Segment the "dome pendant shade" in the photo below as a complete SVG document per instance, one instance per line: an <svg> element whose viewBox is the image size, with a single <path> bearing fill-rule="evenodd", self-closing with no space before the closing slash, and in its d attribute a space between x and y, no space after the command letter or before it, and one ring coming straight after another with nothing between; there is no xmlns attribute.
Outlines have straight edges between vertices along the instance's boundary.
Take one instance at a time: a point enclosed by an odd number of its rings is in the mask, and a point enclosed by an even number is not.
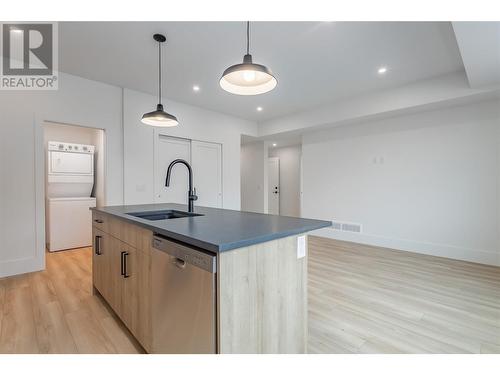
<svg viewBox="0 0 500 375"><path fill-rule="evenodd" d="M147 125L158 127L173 127L179 125L179 123L176 117L164 111L161 102L162 95L161 86L161 44L165 42L166 40L165 36L160 34L154 34L153 38L158 44L158 100L159 102L155 111L150 112L146 113L142 116L141 122Z"/></svg>
<svg viewBox="0 0 500 375"><path fill-rule="evenodd" d="M270 69L263 65L255 64L252 61L252 56L248 54L244 56L243 63L234 65L225 70L220 80L220 85L224 90L237 95L256 95L265 93L270 91L276 87L277 81Z"/></svg>
<svg viewBox="0 0 500 375"><path fill-rule="evenodd" d="M231 66L225 70L219 82L220 86L226 91L238 95L256 95L265 93L270 91L276 87L277 81L270 69L263 65L254 64L250 52L250 22L247 20L246 27L246 54L243 59L243 63Z"/></svg>
<svg viewBox="0 0 500 375"><path fill-rule="evenodd" d="M146 113L142 116L141 122L148 125L159 127L171 127L179 125L177 118L175 116L168 113L163 110L163 104L157 104L157 110L152 112Z"/></svg>

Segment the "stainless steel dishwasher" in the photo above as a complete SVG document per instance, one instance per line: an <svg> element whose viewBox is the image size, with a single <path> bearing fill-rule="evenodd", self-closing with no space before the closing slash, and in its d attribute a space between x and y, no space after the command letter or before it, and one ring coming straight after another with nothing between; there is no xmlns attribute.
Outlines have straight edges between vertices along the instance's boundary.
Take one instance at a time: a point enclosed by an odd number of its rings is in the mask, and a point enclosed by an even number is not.
<svg viewBox="0 0 500 375"><path fill-rule="evenodd" d="M154 353L216 353L216 255L155 235L153 239L152 262L152 298L153 342L152 348Z"/></svg>

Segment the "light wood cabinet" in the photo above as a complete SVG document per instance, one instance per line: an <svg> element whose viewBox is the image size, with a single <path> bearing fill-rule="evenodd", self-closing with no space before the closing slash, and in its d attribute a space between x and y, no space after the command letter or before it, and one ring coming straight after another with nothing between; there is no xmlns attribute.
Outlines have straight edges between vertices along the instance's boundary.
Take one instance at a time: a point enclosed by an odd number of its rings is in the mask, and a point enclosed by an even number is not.
<svg viewBox="0 0 500 375"><path fill-rule="evenodd" d="M112 256L111 237L106 233L93 226L93 259L92 263L93 273L93 285L105 299L109 301L111 297L111 263Z"/></svg>
<svg viewBox="0 0 500 375"><path fill-rule="evenodd" d="M99 215L100 222L94 221L93 232L94 237L93 252L93 285L109 304L131 332L148 352L151 345L151 310L150 305L151 283L151 269L149 252L151 244L152 232L130 225L120 228L119 224L127 224L105 215ZM112 233L106 233L101 229L105 229ZM123 241L118 235L124 238L127 242Z"/></svg>

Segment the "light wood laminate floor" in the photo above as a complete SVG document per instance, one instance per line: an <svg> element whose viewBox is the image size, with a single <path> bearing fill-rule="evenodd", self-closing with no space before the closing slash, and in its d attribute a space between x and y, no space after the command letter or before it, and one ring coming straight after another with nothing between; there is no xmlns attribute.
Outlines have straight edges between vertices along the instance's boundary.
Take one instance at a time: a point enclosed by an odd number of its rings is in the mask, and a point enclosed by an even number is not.
<svg viewBox="0 0 500 375"><path fill-rule="evenodd" d="M489 266L406 252L314 237L309 239L309 353L500 353L500 267Z"/></svg>
<svg viewBox="0 0 500 375"><path fill-rule="evenodd" d="M44 271L0 279L0 353L138 353L144 351L103 300L101 297L91 295L92 284L91 279L91 247L46 254L46 270Z"/></svg>
<svg viewBox="0 0 500 375"><path fill-rule="evenodd" d="M343 242L310 237L309 250L309 353L500 353L500 268ZM0 353L143 353L141 347L100 297L91 295L91 248L46 254L46 271L0 279Z"/></svg>

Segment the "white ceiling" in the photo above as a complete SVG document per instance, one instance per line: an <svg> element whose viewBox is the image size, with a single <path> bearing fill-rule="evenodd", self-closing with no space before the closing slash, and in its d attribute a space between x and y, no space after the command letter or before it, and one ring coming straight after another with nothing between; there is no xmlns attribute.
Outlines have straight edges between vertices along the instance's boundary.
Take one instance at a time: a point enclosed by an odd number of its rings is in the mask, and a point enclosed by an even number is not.
<svg viewBox="0 0 500 375"><path fill-rule="evenodd" d="M164 49L164 95L170 99L260 122L312 108L341 98L354 96L365 92L403 85L407 83L464 69L451 24L445 22L251 22L251 52L255 61L271 68L278 80L278 87L270 93L252 97L243 97L227 93L218 86L220 75L230 65L241 62L245 49L245 22L64 22L59 24L59 65L61 71L91 79L152 94L157 93L157 46L151 36L158 31L167 35L167 43ZM379 66L388 66L388 73L382 77L376 73ZM197 94L191 89L195 83L202 89ZM264 110L257 113L256 106L262 106Z"/></svg>
<svg viewBox="0 0 500 375"><path fill-rule="evenodd" d="M472 87L480 87L491 86L500 84L500 22L453 22L453 28L457 39L469 82Z"/></svg>

